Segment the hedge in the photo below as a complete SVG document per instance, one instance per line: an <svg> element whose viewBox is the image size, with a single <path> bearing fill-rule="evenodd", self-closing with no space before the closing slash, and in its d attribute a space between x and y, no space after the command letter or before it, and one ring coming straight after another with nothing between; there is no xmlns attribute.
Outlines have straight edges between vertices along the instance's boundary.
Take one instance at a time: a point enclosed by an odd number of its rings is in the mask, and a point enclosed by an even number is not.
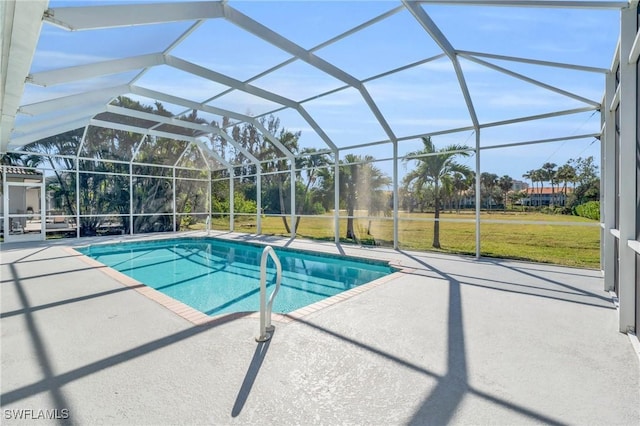
<svg viewBox="0 0 640 426"><path fill-rule="evenodd" d="M595 220L600 220L600 205L599 201L589 201L589 202L579 205L575 207L575 215Z"/></svg>

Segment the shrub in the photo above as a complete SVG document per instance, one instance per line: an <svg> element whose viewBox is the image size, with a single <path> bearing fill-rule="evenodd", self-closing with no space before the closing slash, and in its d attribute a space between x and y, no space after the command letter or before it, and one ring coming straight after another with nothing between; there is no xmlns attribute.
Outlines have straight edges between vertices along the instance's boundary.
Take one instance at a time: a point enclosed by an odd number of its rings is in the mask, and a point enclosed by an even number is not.
<svg viewBox="0 0 640 426"><path fill-rule="evenodd" d="M575 215L595 220L600 220L600 205L599 201L590 201L579 205L575 207Z"/></svg>
<svg viewBox="0 0 640 426"><path fill-rule="evenodd" d="M317 215L321 215L325 214L326 211L321 202L316 202L311 206L310 210L310 214Z"/></svg>
<svg viewBox="0 0 640 426"><path fill-rule="evenodd" d="M545 214L549 214L554 215L563 213L563 207L559 206L545 206L541 208L540 207L540 212Z"/></svg>
<svg viewBox="0 0 640 426"><path fill-rule="evenodd" d="M243 193L234 193L234 211L237 213L257 213L257 205L255 201L246 199ZM212 212L217 213L228 213L230 209L229 201L225 199L226 200L220 200L216 198L213 198L212 203Z"/></svg>

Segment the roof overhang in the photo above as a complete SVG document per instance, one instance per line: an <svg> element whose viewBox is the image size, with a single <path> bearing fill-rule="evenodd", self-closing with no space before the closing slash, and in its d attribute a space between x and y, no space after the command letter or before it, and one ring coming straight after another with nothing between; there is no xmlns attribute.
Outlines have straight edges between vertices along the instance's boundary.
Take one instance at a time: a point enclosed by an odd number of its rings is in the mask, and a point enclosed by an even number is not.
<svg viewBox="0 0 640 426"><path fill-rule="evenodd" d="M27 1L3 0L0 4L0 21L2 25L0 72L0 152L6 152L11 134L14 128L16 116L24 90L26 76L28 75L39 38L42 22L42 17L48 6L48 0L31 0Z"/></svg>
<svg viewBox="0 0 640 426"><path fill-rule="evenodd" d="M49 8L49 0L5 0L0 3L2 32L0 152L21 149L24 145L67 131L98 124L115 129L122 128L123 124L96 119L97 114L109 111L136 117L153 118L139 112L117 109L112 104L114 97L132 95L177 105L186 109L230 118L250 124L290 160L294 155L255 117L243 110L217 107L216 97L203 101L147 88L137 82L148 71L162 67L186 73L196 78L228 87L224 93L239 92L277 105L276 111L287 109L294 111L332 152L339 152L339 148L316 120L314 113L306 104L341 90L352 89L388 138L384 143L402 141L419 137L424 134L397 134L367 86L371 81L409 69L438 58L447 57L451 62L458 85L466 105L471 126L462 128L474 130L528 120L528 117L490 122L480 120L460 62L464 60L582 103L587 110L599 109L600 102L536 80L491 63L489 60L516 62L605 74L607 70L603 68L479 52L457 50L423 7L433 5L531 7L576 9L619 9L629 6L625 1L446 0L400 1L399 5L311 49L304 48L271 28L246 15L225 1L199 1L150 4L117 4L111 5ZM85 32L93 30L181 22L191 26L163 50L129 57L90 62L85 64L30 73L43 21L65 30ZM441 50L436 56L361 80L314 52L393 16L403 10L409 13ZM172 54L172 50L185 40L205 22L212 19L223 20L240 31L250 34L292 57L288 60L245 81L229 76L218 70L194 63ZM295 61L299 61L345 85L304 100L291 99L276 91L269 91L251 82ZM70 84L125 72L137 73L136 77L124 84L96 88L69 95L49 97L45 100L28 104L21 104L26 83L48 88L57 85ZM225 139L254 164L258 162L255 156L221 129L207 128L180 120L180 114L156 121L190 130L200 130ZM15 126L18 112L30 117L19 127ZM137 127L136 132L153 135L156 130ZM559 110L549 115L562 116L565 110ZM445 130L454 134L461 128Z"/></svg>

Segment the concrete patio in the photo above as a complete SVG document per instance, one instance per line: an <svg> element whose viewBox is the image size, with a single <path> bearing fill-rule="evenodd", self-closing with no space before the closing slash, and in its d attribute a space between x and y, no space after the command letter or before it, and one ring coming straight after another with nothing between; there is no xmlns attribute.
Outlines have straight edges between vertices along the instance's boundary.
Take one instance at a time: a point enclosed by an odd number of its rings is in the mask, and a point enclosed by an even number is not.
<svg viewBox="0 0 640 426"><path fill-rule="evenodd" d="M373 248L367 249L324 243L223 233L220 237L390 260L408 268L396 278L296 320L278 324L272 341L257 345L258 319L244 315L224 317L208 325L197 326L83 261L65 247L117 239L109 238L1 245L2 420L4 424L25 423L17 416L37 417L39 410L68 409L68 419L37 420L37 424L58 423L89 424L612 424L640 425L640 370L638 353L628 336L617 332L617 309L603 286L601 272L493 259L476 260L464 257Z"/></svg>

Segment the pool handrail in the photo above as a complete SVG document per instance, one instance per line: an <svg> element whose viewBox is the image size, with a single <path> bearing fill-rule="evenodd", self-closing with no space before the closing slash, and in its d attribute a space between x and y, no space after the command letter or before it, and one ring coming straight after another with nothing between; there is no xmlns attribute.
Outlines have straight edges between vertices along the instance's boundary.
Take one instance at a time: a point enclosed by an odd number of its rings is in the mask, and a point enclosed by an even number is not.
<svg viewBox="0 0 640 426"><path fill-rule="evenodd" d="M260 335L254 339L258 342L264 342L270 339L275 328L271 323L271 318L273 302L279 290L282 277L282 268L281 263L273 248L267 244L262 253L260 268ZM268 304L266 301L266 269L268 257L271 257L276 267L276 286L269 298Z"/></svg>

